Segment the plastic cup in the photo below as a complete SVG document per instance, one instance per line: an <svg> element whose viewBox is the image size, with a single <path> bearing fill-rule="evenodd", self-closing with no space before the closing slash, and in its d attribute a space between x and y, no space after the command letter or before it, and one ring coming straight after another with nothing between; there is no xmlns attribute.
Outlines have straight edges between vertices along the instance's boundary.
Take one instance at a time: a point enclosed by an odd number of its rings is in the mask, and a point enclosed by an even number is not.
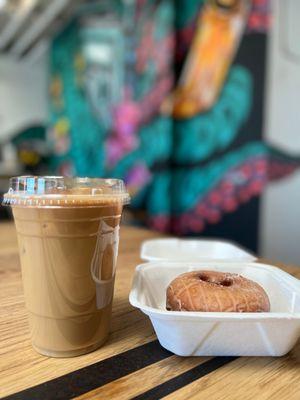
<svg viewBox="0 0 300 400"><path fill-rule="evenodd" d="M17 231L26 306L29 317L32 345L39 353L54 357L71 357L89 352L101 346L108 338L111 316L116 264L119 239L119 227L123 206L129 202L129 196L122 181L114 179L102 179L24 176L10 179L10 190L4 196L3 204L11 206Z"/></svg>

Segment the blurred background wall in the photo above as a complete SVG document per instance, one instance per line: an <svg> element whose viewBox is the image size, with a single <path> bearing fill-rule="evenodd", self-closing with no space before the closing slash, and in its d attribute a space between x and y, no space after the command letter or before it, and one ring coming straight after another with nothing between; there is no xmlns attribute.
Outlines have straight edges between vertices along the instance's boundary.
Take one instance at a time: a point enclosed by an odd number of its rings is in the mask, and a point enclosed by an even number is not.
<svg viewBox="0 0 300 400"><path fill-rule="evenodd" d="M264 134L266 139L294 154L300 154L300 136L299 132L300 122L300 28L299 20L300 16L300 2L296 0L289 0L285 1L273 0L272 5L273 23L270 31L269 40L267 70L266 108ZM277 182L269 185L263 196L260 228L261 246L261 253L267 257L281 259L290 262L299 263L300 255L299 245L300 231L300 171L281 182Z"/></svg>
<svg viewBox="0 0 300 400"><path fill-rule="evenodd" d="M119 166L130 164L131 152L113 168L103 169L101 156L95 158L100 164L93 161L86 174L111 174L124 178L136 197L132 222L146 224L155 229L178 234L216 236L231 238L267 257L298 264L300 257L299 235L300 174L297 169L300 151L299 118L300 90L300 34L299 27L300 9L298 0L279 1L252 0L248 2L251 10L243 36L237 46L238 50L227 75L220 99L232 92L230 82L248 82L249 72L253 87L244 91L245 110L223 152L219 149L211 152L210 156L198 159L190 166L190 155L185 161L186 146L191 153L195 144L184 141L185 136L196 134L191 122L174 118L172 127L171 117L162 118L154 101L154 117L145 115L145 126L138 133L143 141L138 160L149 159L152 132L160 132L163 155L144 166L140 161L131 168ZM58 117L50 114L52 107L48 89L57 68L61 72L66 64L60 65L55 57L69 57L65 42L70 21L77 21L78 7L85 5L110 10L103 21L114 28L117 6L123 2L129 11L135 2L80 1L0 0L0 143L1 147L0 170L1 177L0 188L3 192L7 186L7 177L24 172L50 173L48 157L52 152L46 127ZM208 1L192 0L187 3L183 1L149 2L150 16L158 25L157 36L174 31L177 45L174 51L175 80L179 75L197 34L197 21ZM198 183L216 168L213 163L222 160L218 168L223 168L220 183L228 191L232 182L239 187L220 206L215 204L223 193L217 185L211 187L210 197L198 197L206 193L200 186L195 209L189 208L177 218L174 225L173 212L163 200L169 192L166 175L175 168L178 179L175 187L188 182L196 171L205 171L206 176L195 178ZM151 60L146 70L148 75L139 75L140 91L146 90L156 72ZM174 129L178 145L172 159L164 158L168 151L166 134ZM238 169L231 169L222 161L226 155L232 160L239 154L243 155ZM238 180L254 166L258 166L253 180L240 184ZM208 149L207 144L214 131L208 130L198 142L198 148ZM170 76L170 56L162 68L162 76ZM92 124L88 131L96 132L87 112L84 124ZM179 205L187 202L187 197L171 189L180 198ZM63 164L64 168L57 173L72 172L69 165ZM201 125L207 114L205 109L198 117ZM67 128L63 121L59 126L60 134ZM102 124L99 139L107 134ZM71 36L76 37L79 28L72 28ZM133 43L139 43L135 33L130 33L134 39ZM97 56L105 59L105 50ZM59 165L61 159L56 157L54 164ZM81 59L77 58L77 67L81 67ZM87 159L93 160L94 155L86 155ZM252 151L248 164L246 155ZM158 55L166 52L162 47ZM148 206L143 196L149 199ZM251 97L248 107L247 96ZM63 148L67 142L61 142ZM93 17L93 11L88 14Z"/></svg>
<svg viewBox="0 0 300 400"><path fill-rule="evenodd" d="M2 56L0 59L0 102L1 105L0 116L1 141L5 141L7 137L10 138L27 126L45 124L48 117L48 103L47 99L48 81L48 60L46 54L37 61L32 64L20 62L9 57Z"/></svg>

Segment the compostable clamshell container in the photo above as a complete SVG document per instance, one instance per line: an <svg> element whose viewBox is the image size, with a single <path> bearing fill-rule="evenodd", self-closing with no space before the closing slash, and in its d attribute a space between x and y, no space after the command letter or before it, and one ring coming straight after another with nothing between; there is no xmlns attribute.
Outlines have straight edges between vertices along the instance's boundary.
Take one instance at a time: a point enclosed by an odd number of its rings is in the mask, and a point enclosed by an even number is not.
<svg viewBox="0 0 300 400"><path fill-rule="evenodd" d="M152 261L137 266L129 298L131 304L149 316L161 345L176 354L182 356L281 356L285 354L294 346L300 335L300 281L283 271L271 265L255 262L255 257L231 243L221 241L199 240L159 239L145 242L142 246L141 257ZM166 289L170 282L176 277L182 273L201 269L237 273L258 283L263 287L269 296L271 307L270 312L258 313L206 312L166 311Z"/></svg>

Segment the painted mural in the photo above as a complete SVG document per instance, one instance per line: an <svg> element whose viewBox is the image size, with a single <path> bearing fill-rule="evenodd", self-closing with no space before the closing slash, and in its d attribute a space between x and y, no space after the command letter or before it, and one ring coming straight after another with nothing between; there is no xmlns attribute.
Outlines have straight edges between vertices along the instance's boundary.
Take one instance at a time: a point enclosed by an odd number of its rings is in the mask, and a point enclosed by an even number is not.
<svg viewBox="0 0 300 400"><path fill-rule="evenodd" d="M299 160L271 146L262 139L263 92L267 33L271 20L268 0L215 0L211 1L197 0L138 0L130 3L114 0L83 8L75 19L53 42L51 53L51 82L50 86L51 116L47 138L52 147L51 168L55 173L86 176L110 176L124 179L132 195L132 210L143 210L144 221L151 227L163 232L182 234L204 233L209 226L219 226L227 213L235 214L240 208L259 196L269 182L292 174L299 166ZM257 208L252 217L258 219Z"/></svg>

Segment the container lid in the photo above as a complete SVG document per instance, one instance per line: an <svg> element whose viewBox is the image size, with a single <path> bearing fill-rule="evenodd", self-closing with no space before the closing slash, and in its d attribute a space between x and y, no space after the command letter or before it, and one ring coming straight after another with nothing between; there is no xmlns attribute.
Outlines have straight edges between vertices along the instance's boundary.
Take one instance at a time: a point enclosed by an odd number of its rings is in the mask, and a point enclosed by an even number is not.
<svg viewBox="0 0 300 400"><path fill-rule="evenodd" d="M141 248L141 259L149 261L173 261L200 262L223 261L228 261L233 262L237 261L250 262L257 260L255 256L241 248L240 246L231 242L225 240L205 239L189 239L163 238L144 241Z"/></svg>
<svg viewBox="0 0 300 400"><path fill-rule="evenodd" d="M3 201L3 205L19 206L48 207L100 206L115 202L125 204L129 204L130 198L123 181L118 179L104 179L81 177L73 178L58 176L21 176L11 178L9 182L9 190L4 196Z"/></svg>

